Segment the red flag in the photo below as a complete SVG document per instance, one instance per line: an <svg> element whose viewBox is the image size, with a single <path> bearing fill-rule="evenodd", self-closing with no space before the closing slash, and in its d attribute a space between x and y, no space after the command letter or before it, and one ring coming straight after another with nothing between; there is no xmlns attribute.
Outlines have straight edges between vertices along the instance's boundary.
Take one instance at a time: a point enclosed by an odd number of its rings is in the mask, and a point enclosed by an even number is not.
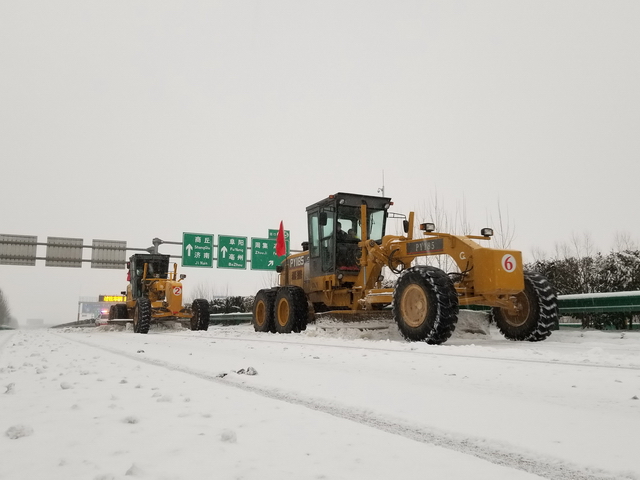
<svg viewBox="0 0 640 480"><path fill-rule="evenodd" d="M282 256L286 254L286 248L284 230L283 226L283 222L281 221L277 237L276 244L276 254L278 257Z"/></svg>

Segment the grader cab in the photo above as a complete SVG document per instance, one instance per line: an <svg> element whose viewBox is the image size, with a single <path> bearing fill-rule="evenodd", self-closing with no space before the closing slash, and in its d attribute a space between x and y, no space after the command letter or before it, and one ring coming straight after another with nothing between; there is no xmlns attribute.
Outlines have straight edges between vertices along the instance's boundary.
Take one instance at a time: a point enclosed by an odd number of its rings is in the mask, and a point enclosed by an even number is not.
<svg viewBox="0 0 640 480"><path fill-rule="evenodd" d="M477 241L489 240L494 233L489 229L483 229L480 235L454 235L435 231L435 225L426 223L419 226L425 236L414 240L414 212L402 221L404 234L390 235L386 233L388 219L399 215L389 213L391 198L344 193L338 193L308 207L308 242L303 243L304 251L287 257L279 268L280 286L257 292L254 304L253 324L256 331L286 333L302 331L318 312L333 312L337 318L363 318L380 314L385 307L392 306L392 315L406 340L439 344L445 342L454 332L460 305L481 305L491 308L491 317L506 338L514 340L540 341L548 337L557 319L557 302L555 294L548 281L542 275L524 271L520 251L485 248ZM446 254L457 267L448 273L432 265L412 265L417 258ZM394 288L382 288L384 266L399 276Z"/></svg>
<svg viewBox="0 0 640 480"><path fill-rule="evenodd" d="M171 321L186 324L193 330L207 330L209 325L209 305L207 300L201 299L194 300L190 306L182 306L183 286L181 282L186 276L182 274L178 277L176 263L170 269L170 256L161 254L136 254L131 256L127 266L129 270L128 277L129 282L126 292L126 303L110 306L109 323L121 323L132 322L134 333L148 333L151 323L157 323Z"/></svg>

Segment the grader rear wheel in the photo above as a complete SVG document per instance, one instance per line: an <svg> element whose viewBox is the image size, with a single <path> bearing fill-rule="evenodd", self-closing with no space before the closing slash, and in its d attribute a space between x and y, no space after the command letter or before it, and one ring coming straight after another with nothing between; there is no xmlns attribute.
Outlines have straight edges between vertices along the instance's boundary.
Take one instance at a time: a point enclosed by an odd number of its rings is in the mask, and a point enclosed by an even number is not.
<svg viewBox="0 0 640 480"><path fill-rule="evenodd" d="M276 332L281 333L298 333L306 328L309 314L308 309L308 304L305 293L301 288L293 286L279 288L276 296L275 303L274 324Z"/></svg>
<svg viewBox="0 0 640 480"><path fill-rule="evenodd" d="M191 320L190 325L192 331L199 330L208 330L209 324L209 302L204 299L195 299L192 304L192 316Z"/></svg>
<svg viewBox="0 0 640 480"><path fill-rule="evenodd" d="M440 344L447 340L455 329L459 307L458 300L453 283L446 273L439 269L429 266L417 266L404 271L399 278L394 292L393 311L394 318L402 335L409 341L424 341L430 344Z"/></svg>
<svg viewBox="0 0 640 480"><path fill-rule="evenodd" d="M276 291L272 289L262 289L256 294L252 314L252 323L256 332L275 332L274 317L274 308Z"/></svg>
<svg viewBox="0 0 640 480"><path fill-rule="evenodd" d="M492 308L492 317L501 333L508 339L523 341L540 341L545 339L549 336L557 320L557 300L552 288L547 279L542 275L530 272L524 272L525 290L512 297L516 308L511 311L505 308Z"/></svg>

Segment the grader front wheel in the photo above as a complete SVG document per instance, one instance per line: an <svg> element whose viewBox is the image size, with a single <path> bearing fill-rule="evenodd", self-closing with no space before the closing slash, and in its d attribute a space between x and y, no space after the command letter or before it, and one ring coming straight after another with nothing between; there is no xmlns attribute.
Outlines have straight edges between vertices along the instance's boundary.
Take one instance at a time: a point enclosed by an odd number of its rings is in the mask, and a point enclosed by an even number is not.
<svg viewBox="0 0 640 480"><path fill-rule="evenodd" d="M514 309L509 309L496 307L492 309L492 319L504 337L511 340L528 341L540 341L545 339L550 335L553 327L557 320L557 300L552 288L545 276L530 272L524 272L525 289L513 297Z"/></svg>
<svg viewBox="0 0 640 480"><path fill-rule="evenodd" d="M150 302L148 298L140 297L136 302L133 319L133 329L135 333L147 334L149 330L150 326L151 314L151 306Z"/></svg>
<svg viewBox="0 0 640 480"><path fill-rule="evenodd" d="M429 266L417 266L405 270L399 278L394 292L393 307L393 315L400 331L407 340L414 341L424 341L430 344L439 344L445 342L454 331L459 308L458 300L453 283L446 273L437 268Z"/></svg>

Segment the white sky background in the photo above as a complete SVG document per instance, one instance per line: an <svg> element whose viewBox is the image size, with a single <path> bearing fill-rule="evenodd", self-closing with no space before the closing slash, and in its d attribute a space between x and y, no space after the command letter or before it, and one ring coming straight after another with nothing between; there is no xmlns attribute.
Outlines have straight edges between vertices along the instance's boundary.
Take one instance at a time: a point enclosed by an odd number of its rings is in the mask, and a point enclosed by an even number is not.
<svg viewBox="0 0 640 480"><path fill-rule="evenodd" d="M536 248L553 254L555 245L588 233L603 252L613 247L615 233L626 233L640 241L640 227L633 212L639 202L640 100L640 5L636 2L440 2L426 1L298 2L34 2L3 2L0 6L0 148L3 207L0 213L0 233L47 236L126 240L131 247L150 247L152 238L179 241L184 231L259 237L283 220L295 249L306 236L305 207L339 190L377 195L384 174L385 193L393 198L395 212L417 211L421 222L435 196L454 217L464 211L475 231L495 223L498 203L516 230L512 247L523 251L527 260ZM0 267L0 284L17 318L74 319L79 295L116 294L125 287L125 271L46 268L41 261L37 267ZM251 294L268 282L269 274L215 269L187 269L186 291L204 283L219 294ZM180 252L166 246L162 253Z"/></svg>

